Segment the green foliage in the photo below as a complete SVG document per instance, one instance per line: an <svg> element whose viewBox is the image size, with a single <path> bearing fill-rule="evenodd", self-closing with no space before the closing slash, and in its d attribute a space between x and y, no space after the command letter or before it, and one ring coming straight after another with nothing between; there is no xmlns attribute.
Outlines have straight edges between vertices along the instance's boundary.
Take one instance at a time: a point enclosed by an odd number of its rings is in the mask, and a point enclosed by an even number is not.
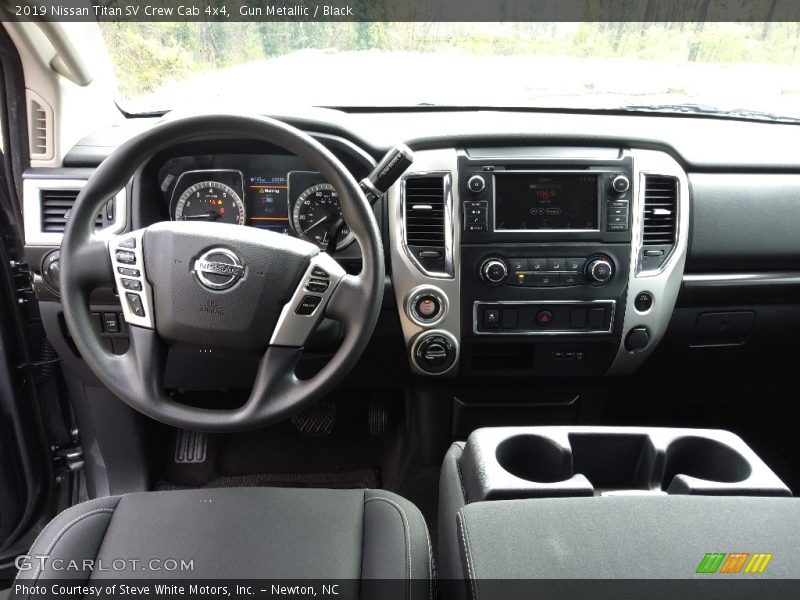
<svg viewBox="0 0 800 600"><path fill-rule="evenodd" d="M800 60L800 23L605 23L417 23L255 22L233 23L212 22L174 23L104 23L100 25L117 72L119 93L125 98L131 99L153 91L167 83L188 78L205 71L221 69L311 48L334 52L362 51L366 50L462 53L476 55L558 56L581 58L625 58L676 62L799 64ZM664 11L672 6L664 2Z"/></svg>

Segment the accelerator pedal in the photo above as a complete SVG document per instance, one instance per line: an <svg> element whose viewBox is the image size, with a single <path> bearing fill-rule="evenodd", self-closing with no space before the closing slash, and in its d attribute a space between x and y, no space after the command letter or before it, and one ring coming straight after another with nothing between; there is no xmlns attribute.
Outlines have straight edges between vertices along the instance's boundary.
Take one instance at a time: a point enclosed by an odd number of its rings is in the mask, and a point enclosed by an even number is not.
<svg viewBox="0 0 800 600"><path fill-rule="evenodd" d="M369 435L374 436L380 436L385 435L389 427L389 413L386 400L383 396L378 395L370 398L368 409L368 421Z"/></svg>
<svg viewBox="0 0 800 600"><path fill-rule="evenodd" d="M336 413L336 408L335 404L328 402L319 402L314 405L304 410L292 417L291 421L299 433L312 436L327 435L331 434L334 428Z"/></svg>

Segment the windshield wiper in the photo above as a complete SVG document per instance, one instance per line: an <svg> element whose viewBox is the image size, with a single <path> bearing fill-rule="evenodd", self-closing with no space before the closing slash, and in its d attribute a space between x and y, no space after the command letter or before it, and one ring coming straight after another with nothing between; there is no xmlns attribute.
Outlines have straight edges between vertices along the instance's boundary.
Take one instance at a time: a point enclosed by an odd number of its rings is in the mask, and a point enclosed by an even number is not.
<svg viewBox="0 0 800 600"><path fill-rule="evenodd" d="M781 115L764 111L745 109L724 109L710 105L690 104L668 104L628 105L620 106L618 110L629 112L668 113L677 113L723 117L789 123L800 123L800 118Z"/></svg>

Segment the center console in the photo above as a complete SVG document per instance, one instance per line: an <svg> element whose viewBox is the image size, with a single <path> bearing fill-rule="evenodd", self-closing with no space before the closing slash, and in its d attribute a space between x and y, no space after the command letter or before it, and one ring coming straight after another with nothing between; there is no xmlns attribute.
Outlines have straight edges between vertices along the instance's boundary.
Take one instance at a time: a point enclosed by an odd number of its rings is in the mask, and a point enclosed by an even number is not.
<svg viewBox="0 0 800 600"><path fill-rule="evenodd" d="M685 173L667 154L627 148L526 147L518 148L469 148L418 152L411 170L389 195L392 244L392 274L413 371L429 376L594 376L632 371L653 351L664 332L675 305L685 258L688 221L688 190Z"/></svg>
<svg viewBox="0 0 800 600"><path fill-rule="evenodd" d="M721 430L633 427L503 427L478 429L464 442L453 443L443 462L439 487L439 579L443 595L452 598L706 598L797 597L800 565L795 559L799 504L787 487L738 436ZM747 585L711 592L708 580L728 575L750 580ZM758 594L748 585L762 585Z"/></svg>

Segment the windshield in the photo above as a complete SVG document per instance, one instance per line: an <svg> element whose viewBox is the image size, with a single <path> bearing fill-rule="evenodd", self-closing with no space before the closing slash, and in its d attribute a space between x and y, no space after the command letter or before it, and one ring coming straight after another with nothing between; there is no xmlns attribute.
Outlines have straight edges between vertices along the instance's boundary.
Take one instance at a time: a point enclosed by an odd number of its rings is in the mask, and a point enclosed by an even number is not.
<svg viewBox="0 0 800 600"><path fill-rule="evenodd" d="M612 109L740 113L757 118L800 118L800 23L364 23L188 22L184 23L103 23L99 24L115 70L119 104L127 111L137 113L183 108L246 107L264 112L284 106L366 107L409 106L531 107L577 109Z"/></svg>

